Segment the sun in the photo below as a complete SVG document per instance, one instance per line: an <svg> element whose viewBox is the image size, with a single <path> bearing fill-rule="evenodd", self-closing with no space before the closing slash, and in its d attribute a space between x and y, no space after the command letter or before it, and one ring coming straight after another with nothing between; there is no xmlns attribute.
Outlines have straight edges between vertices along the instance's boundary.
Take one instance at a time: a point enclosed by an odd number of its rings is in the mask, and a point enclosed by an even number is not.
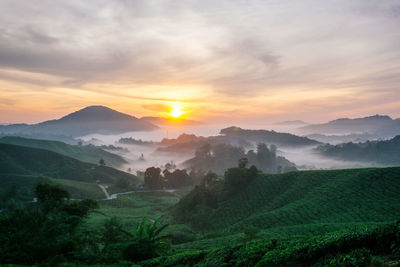
<svg viewBox="0 0 400 267"><path fill-rule="evenodd" d="M170 112L170 116L174 118L178 118L182 116L184 113L180 107L174 107Z"/></svg>

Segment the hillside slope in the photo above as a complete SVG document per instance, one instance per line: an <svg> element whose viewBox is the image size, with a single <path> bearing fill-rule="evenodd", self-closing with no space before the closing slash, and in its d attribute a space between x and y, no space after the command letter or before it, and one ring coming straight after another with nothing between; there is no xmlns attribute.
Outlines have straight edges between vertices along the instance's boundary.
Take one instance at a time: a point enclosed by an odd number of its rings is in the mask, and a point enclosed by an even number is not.
<svg viewBox="0 0 400 267"><path fill-rule="evenodd" d="M335 145L330 145L328 144L319 146L314 150L324 156L333 158L341 160L351 161L368 162L389 166L400 165L400 135L399 135L389 140L379 141L369 141L361 143L354 143L352 142Z"/></svg>
<svg viewBox="0 0 400 267"><path fill-rule="evenodd" d="M118 168L123 164L128 162L120 156L106 151L100 148L93 146L86 146L70 145L62 142L56 141L33 139L24 138L15 136L8 136L6 137L0 138L0 143L16 145L35 148L43 149L51 151L70 157L77 159L81 161L95 164L99 163L100 159L104 159L107 165Z"/></svg>
<svg viewBox="0 0 400 267"><path fill-rule="evenodd" d="M400 215L400 167L382 168L293 172L275 175L269 175L263 174L256 177L245 187L233 194L228 194L221 181L207 188L199 186L177 204L173 213L177 221L191 224L195 227L204 229L236 232L251 225L261 229L280 227L284 232L284 228L305 225L330 223L334 224L364 222L382 222L398 219ZM229 196L221 199L224 194Z"/></svg>
<svg viewBox="0 0 400 267"><path fill-rule="evenodd" d="M98 189L84 188L86 186L91 188L90 184L97 188L96 181L109 185L112 193L131 190L140 182L136 176L105 166L100 166L84 162L50 151L46 150L0 143L0 189L7 191L14 187L17 189L26 184L34 184L33 180L38 181L36 177L44 177L52 181L63 185L76 191L72 196L79 197L85 195L84 191L93 191L93 194L86 195L86 197L99 196ZM119 184L124 184L125 188L120 188ZM124 183L120 183L121 179L126 181ZM78 192L81 187L82 192ZM127 188L126 184L130 184Z"/></svg>
<svg viewBox="0 0 400 267"><path fill-rule="evenodd" d="M247 141L259 143L274 144L280 147L293 147L310 146L320 144L319 142L308 138L295 135L291 134L265 130L256 130L244 129L237 127L233 126L231 127L225 128L220 131L220 134L223 135L226 140L230 140L231 142L236 141L241 139Z"/></svg>

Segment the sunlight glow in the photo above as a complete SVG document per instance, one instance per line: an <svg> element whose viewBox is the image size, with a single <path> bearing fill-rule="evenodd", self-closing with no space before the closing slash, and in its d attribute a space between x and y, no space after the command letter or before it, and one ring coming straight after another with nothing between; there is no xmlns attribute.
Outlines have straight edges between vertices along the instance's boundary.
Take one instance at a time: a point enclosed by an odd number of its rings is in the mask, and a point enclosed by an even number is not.
<svg viewBox="0 0 400 267"><path fill-rule="evenodd" d="M177 118L181 117L184 113L180 107L173 107L173 108L170 112L170 114L172 117Z"/></svg>

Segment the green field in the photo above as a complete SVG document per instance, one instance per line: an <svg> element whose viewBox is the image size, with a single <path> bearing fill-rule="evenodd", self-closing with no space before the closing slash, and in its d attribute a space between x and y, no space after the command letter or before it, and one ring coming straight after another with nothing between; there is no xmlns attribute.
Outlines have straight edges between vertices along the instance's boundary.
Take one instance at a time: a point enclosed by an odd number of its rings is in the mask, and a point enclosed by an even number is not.
<svg viewBox="0 0 400 267"><path fill-rule="evenodd" d="M128 162L120 156L106 151L100 148L93 146L85 146L71 145L58 141L45 140L35 139L31 139L14 136L7 136L0 139L0 143L23 146L28 147L48 150L66 156L85 162L96 164L99 164L100 159L104 159L106 165L117 168Z"/></svg>
<svg viewBox="0 0 400 267"><path fill-rule="evenodd" d="M196 190L178 204L175 214L180 221L186 222L195 226L199 224L198 213L203 219L201 227L210 230L216 230L220 232L237 232L250 225L263 229L282 227L293 227L299 225L317 225L321 223L337 224L366 222L375 223L394 220L400 217L400 168L394 167L392 168L381 168L294 172L276 175L260 175L244 188L238 192L224 199L219 200L216 207L194 203L193 199L199 198L198 194L205 193L200 190ZM220 184L206 190L209 195L217 198L223 194Z"/></svg>
<svg viewBox="0 0 400 267"><path fill-rule="evenodd" d="M300 257L297 261L304 262L298 254L306 250L310 255L312 264L316 266L325 266L328 261L340 261L351 254L357 247L365 248L364 245L355 245L350 249L342 248L341 242L351 242L355 239L369 240L371 235L376 235L376 229L383 229L400 218L400 167L384 168L294 172L275 175L261 174L240 191L222 198L217 207L212 208L203 203L192 206L187 211L183 210L199 191L199 186L191 192L187 189L172 193L137 193L121 196L116 199L100 201L101 208L90 216L88 222L91 227L99 227L106 218L117 217L127 229L131 229L145 216L152 219L162 216L164 221L171 223L167 232L171 235L172 246L170 253L166 256L142 262L144 266L209 266L243 266L247 262L261 266L282 266L294 257ZM369 253L382 255L376 258L390 262L382 252L371 245ZM207 189L213 193L223 195L221 183ZM312 249L324 251L332 249L327 258L318 254L314 255ZM357 261L362 256L356 254Z"/></svg>
<svg viewBox="0 0 400 267"><path fill-rule="evenodd" d="M61 185L68 190L73 198L78 199L87 198L100 199L105 198L105 194L101 190L95 182L108 185L110 193L114 193L134 190L141 181L134 175L117 170L107 166L101 166L84 162L47 150L28 147L5 144L0 143L0 207L8 202L32 200L34 186L39 182L43 181ZM124 185L121 189L120 184ZM123 179L124 183L120 183Z"/></svg>
<svg viewBox="0 0 400 267"><path fill-rule="evenodd" d="M398 266L400 262L400 224L395 222L400 219L400 167L376 168L318 171L299 171L282 174L259 174L232 192L223 179L208 185L201 185L170 192L137 192L119 196L115 199L98 201L100 205L85 221L84 228L94 232L104 229L105 222L116 217L126 231L132 232L144 217L153 220L162 216L162 222L170 224L164 233L169 235L170 249L161 256L140 262L139 266L366 266ZM101 191L96 185L82 181L41 177L48 181L63 185L75 196L102 196ZM31 175L9 176L3 175L3 183L15 179L20 185L23 181L33 186L38 178ZM115 262L116 266L124 266L122 262Z"/></svg>

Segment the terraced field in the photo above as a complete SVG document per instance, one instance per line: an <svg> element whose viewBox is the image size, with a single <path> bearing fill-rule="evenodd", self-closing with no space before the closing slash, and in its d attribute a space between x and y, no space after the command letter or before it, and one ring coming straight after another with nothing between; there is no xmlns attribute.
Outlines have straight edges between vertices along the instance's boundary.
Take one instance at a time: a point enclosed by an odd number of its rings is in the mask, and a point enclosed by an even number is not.
<svg viewBox="0 0 400 267"><path fill-rule="evenodd" d="M294 172L277 175L268 175L264 174L257 177L244 188L224 201L219 202L216 208L201 205L197 205L190 213L195 214L202 214L207 217L204 222L210 222L203 226L209 230L216 230L224 232L235 232L243 230L250 225L262 229L291 228L299 226L312 229L311 225L316 226L322 224L332 225L337 224L362 223L379 223L400 218L400 167L386 168L353 169L345 170L313 171ZM189 212L181 209L187 199L183 198L181 202L177 205L175 215L180 219L188 223L195 224ZM211 194L218 194L218 189L210 188ZM186 216L181 216L183 212Z"/></svg>

